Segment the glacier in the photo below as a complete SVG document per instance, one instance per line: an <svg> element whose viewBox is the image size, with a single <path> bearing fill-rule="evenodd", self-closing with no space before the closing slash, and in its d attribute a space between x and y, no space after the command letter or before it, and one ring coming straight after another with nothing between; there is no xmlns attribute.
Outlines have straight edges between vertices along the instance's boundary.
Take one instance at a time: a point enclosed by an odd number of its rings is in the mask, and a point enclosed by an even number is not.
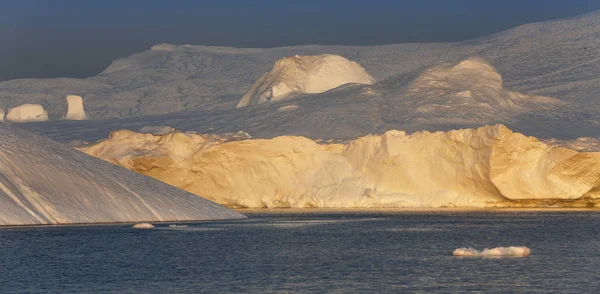
<svg viewBox="0 0 600 294"><path fill-rule="evenodd" d="M317 142L304 137L284 136L268 139L253 139L233 133L224 136L176 132L160 135L144 134L125 130L115 131L106 140L79 148L84 152L156 179L233 208L382 207L519 207L528 205L528 200L554 204L562 202L570 204L579 201L585 205L594 205L600 194L600 152L579 152L559 146L548 145L535 138L516 133L502 125L444 132L419 132L412 134L394 130L380 135L369 135L345 142Z"/></svg>
<svg viewBox="0 0 600 294"><path fill-rule="evenodd" d="M399 121L387 119L386 104L396 101L408 100L401 89L408 86L425 69L443 64L455 64L475 55L489 62L504 78L504 87L513 91L554 98L571 104L559 113L548 112L535 115L521 115L520 121L504 121L488 119L487 124L504 123L516 130L516 125L534 122L549 133L558 128L545 127L559 115L561 121L579 120L579 116L591 115L596 124L600 88L598 80L599 54L596 44L600 23L600 12L592 12L578 17L523 25L491 36L455 43L400 44L376 46L321 46L315 45L264 49L162 44L154 46L149 50L118 59L98 75L84 79L61 78L55 79L22 79L0 82L0 105L10 108L26 103L44 105L51 119L64 116L65 96L71 94L82 96L85 101L88 117L98 120L153 116L154 124L177 126L164 120L185 117L185 113L196 112L196 116L210 116L211 128L225 128L217 124L220 114L243 115L247 109L233 110L243 96L261 76L270 71L278 60L291 57L330 54L339 56L357 63L378 82L373 87L336 94L330 92L309 95L315 103L300 106L308 112L323 112L318 109L334 102L364 106L359 103L362 99L373 106L360 109L371 117L379 116L393 124L389 129L409 129L408 124L401 126ZM427 125L423 123L417 129L440 130L448 128L444 125ZM536 136L548 134L532 133L536 128L521 130ZM378 132L386 131L387 125L382 125ZM362 128L372 127L367 123L363 123ZM474 126L454 125L449 128ZM591 127L586 130L592 132L597 128ZM574 126L585 122L575 121ZM306 135L292 129L298 135Z"/></svg>
<svg viewBox="0 0 600 294"><path fill-rule="evenodd" d="M74 149L46 138L0 123L0 225L20 225L65 224L160 221L168 221L234 219L244 218L243 215L212 202L180 190L150 178L140 175L89 156Z"/></svg>

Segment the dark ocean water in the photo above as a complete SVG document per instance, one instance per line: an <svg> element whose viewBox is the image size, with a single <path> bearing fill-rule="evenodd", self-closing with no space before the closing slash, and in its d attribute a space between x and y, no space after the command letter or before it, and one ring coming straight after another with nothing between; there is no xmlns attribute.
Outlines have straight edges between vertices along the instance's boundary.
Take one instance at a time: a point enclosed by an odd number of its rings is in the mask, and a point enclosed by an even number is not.
<svg viewBox="0 0 600 294"><path fill-rule="evenodd" d="M158 224L155 230L132 229L131 225L9 228L0 228L0 293L120 293L311 292L351 293L358 292L430 293L435 292L453 293L466 292L515 293L598 293L600 285L600 213L588 212L546 213L513 212L491 213L436 213L341 212L304 214L251 214L251 219L238 221L190 223L184 228L169 228L167 224ZM524 258L454 258L451 252L458 247L471 246L478 249L512 245L528 246L532 251L531 256Z"/></svg>

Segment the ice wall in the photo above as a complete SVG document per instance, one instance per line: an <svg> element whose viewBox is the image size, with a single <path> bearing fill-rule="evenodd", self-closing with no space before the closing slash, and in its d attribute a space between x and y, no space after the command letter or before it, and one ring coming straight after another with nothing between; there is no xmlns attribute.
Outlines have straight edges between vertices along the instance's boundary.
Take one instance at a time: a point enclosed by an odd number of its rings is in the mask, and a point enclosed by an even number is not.
<svg viewBox="0 0 600 294"><path fill-rule="evenodd" d="M48 121L48 113L44 109L42 105L36 104L24 104L13 108L9 108L6 118L7 121L16 122L29 122Z"/></svg>
<svg viewBox="0 0 600 294"><path fill-rule="evenodd" d="M600 181L600 153L579 153L569 149L547 145L534 138L515 133L502 125L443 132L420 132L409 135L400 131L389 131L382 135L370 135L342 144L321 144L304 137L283 136L270 139L244 139L239 137L175 133L159 136L136 133L124 130L113 132L109 139L80 149L90 154L158 179L196 194L232 207L487 207L516 200L533 199L579 199L583 197L596 197Z"/></svg>
<svg viewBox="0 0 600 294"><path fill-rule="evenodd" d="M283 100L295 93L321 93L347 83L371 84L375 83L375 79L372 77L357 63L340 56L328 54L323 55L305 56L298 55L291 57L287 57L276 62L271 71L265 74L256 82L252 86L244 95L238 103L236 107L242 107L266 102Z"/></svg>
<svg viewBox="0 0 600 294"><path fill-rule="evenodd" d="M70 120L85 120L88 118L84 110L83 101L82 97L81 96L73 95L68 95L67 94L66 99L68 106L67 112L65 116L65 119Z"/></svg>
<svg viewBox="0 0 600 294"><path fill-rule="evenodd" d="M71 148L48 139L17 129L5 124L0 124L0 225L20 225L121 222L203 220L244 218L240 214L219 205L147 177L140 175L89 156Z"/></svg>

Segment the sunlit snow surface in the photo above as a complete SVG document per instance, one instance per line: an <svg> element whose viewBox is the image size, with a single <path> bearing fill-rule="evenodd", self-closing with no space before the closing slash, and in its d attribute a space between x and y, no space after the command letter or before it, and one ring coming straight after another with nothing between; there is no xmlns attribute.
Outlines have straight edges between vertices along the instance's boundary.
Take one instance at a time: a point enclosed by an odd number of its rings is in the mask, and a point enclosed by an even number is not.
<svg viewBox="0 0 600 294"><path fill-rule="evenodd" d="M72 148L42 137L17 129L5 124L0 124L0 225L17 225L128 222L225 219L244 218L240 214L214 203L164 184L153 179L126 170L89 156Z"/></svg>

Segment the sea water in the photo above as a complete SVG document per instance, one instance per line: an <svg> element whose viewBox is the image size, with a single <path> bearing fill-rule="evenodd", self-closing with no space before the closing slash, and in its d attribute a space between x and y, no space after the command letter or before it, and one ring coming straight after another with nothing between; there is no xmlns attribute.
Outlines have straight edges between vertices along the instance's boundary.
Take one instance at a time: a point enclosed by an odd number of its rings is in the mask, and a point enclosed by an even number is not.
<svg viewBox="0 0 600 294"><path fill-rule="evenodd" d="M180 227L171 227L167 224L155 224L156 228L143 230L124 225L0 228L0 293L180 293L249 292L253 293L284 292L325 292L344 293L361 292L384 293L431 292L540 293L594 293L600 288L600 212L561 212L543 213L521 212L376 212L271 213L251 213L249 220L188 223ZM452 256L453 250L460 247L490 248L500 246L528 246L532 255L522 258L460 258Z"/></svg>

